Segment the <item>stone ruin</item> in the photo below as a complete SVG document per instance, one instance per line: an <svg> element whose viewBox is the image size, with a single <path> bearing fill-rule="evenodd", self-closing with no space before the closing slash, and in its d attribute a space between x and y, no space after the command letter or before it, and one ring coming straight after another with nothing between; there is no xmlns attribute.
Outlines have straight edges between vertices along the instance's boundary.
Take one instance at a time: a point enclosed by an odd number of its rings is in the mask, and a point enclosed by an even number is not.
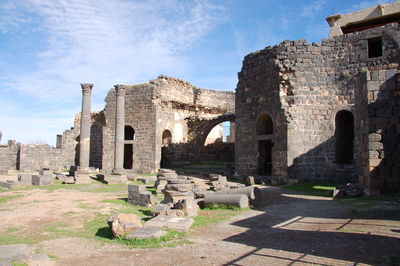
<svg viewBox="0 0 400 266"><path fill-rule="evenodd" d="M225 176L217 175L213 174L209 176L209 181L205 183L195 182L193 177L179 175L174 171L170 169L160 169L154 187L158 194L164 194L164 199L159 203L155 202L150 191L146 190L146 185L129 184L128 189L128 203L139 206L152 207L151 214L153 218L145 222L143 226L136 226L133 220L139 219L138 216L120 218L121 215L118 214L109 218L108 223L111 230L114 236L126 236L126 238L158 238L162 236L165 228L178 231L188 231L194 221L191 217L197 216L200 206L204 207L217 205L232 206L239 208L244 208L257 205L260 199L260 193L257 187L240 184L230 185Z"/></svg>
<svg viewBox="0 0 400 266"><path fill-rule="evenodd" d="M11 180L4 181L0 181L0 186L6 188L10 189L15 188L29 186L41 186L52 185L54 181L54 177L53 172L46 168L44 168L39 171L39 174L24 173L18 174L18 179L17 181Z"/></svg>
<svg viewBox="0 0 400 266"><path fill-rule="evenodd" d="M222 158L222 156L201 156L211 150L204 148L205 139L214 126L225 121L235 122L235 141L218 152L231 155L234 147L234 174L238 177L254 176L255 180L270 184L309 182L342 184L357 183L365 187L368 195L390 192L398 192L400 188L400 128L399 123L400 103L400 33L398 19L400 6L397 2L376 6L350 14L329 16L326 20L332 28L330 38L318 43L309 44L306 40L286 41L249 54L244 58L235 93L200 89L185 81L162 75L144 84L130 85L116 85L107 93L104 110L93 114L90 109L90 98L93 84L82 84L82 110L73 127L57 137L57 145L54 149L48 145L29 145L10 141L5 145L0 145L0 175L19 170L25 172L39 171L42 167L57 170L75 168L74 180L79 183L90 182L89 169L100 169L108 183L123 183L141 173L155 173L159 168L183 161L196 162L204 158Z"/></svg>

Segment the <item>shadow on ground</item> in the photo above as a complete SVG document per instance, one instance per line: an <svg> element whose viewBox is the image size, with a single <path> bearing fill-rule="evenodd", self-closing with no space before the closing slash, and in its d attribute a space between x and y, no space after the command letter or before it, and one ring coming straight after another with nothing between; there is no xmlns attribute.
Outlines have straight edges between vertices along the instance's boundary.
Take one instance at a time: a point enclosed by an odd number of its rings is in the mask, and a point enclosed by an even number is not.
<svg viewBox="0 0 400 266"><path fill-rule="evenodd" d="M228 265L241 265L251 263L252 260L273 261L279 261L283 264L290 265L294 263L312 263L325 264L319 257L324 257L328 260L336 260L351 261L355 264L359 263L393 265L400 265L400 221L398 212L379 212L379 217L368 212L354 213L340 201L319 197L302 196L294 192L288 191L276 187L262 188L263 201L267 204L259 208L263 213L253 217L234 222L233 225L248 228L246 232L226 238L225 241L243 244L254 247L254 250L226 263Z"/></svg>

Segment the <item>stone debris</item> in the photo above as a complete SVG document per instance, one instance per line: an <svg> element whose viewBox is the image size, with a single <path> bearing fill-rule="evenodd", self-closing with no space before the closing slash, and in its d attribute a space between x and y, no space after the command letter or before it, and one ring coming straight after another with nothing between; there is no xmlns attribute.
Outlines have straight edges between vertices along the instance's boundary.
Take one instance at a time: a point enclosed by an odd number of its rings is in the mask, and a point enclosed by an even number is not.
<svg viewBox="0 0 400 266"><path fill-rule="evenodd" d="M52 185L54 179L52 175L51 175L45 174L47 175L32 175L32 185L37 186Z"/></svg>
<svg viewBox="0 0 400 266"><path fill-rule="evenodd" d="M26 173L22 173L24 174L18 174L18 180L21 184L26 185L32 185L32 174Z"/></svg>
<svg viewBox="0 0 400 266"><path fill-rule="evenodd" d="M158 216L146 222L144 225L145 228L156 228L169 229L177 231L185 231L187 232L194 221L192 218L185 217L163 216Z"/></svg>
<svg viewBox="0 0 400 266"><path fill-rule="evenodd" d="M151 192L146 190L146 186L144 185L129 184L128 187L128 202L134 205L137 205L145 207L150 207L154 202L153 197Z"/></svg>
<svg viewBox="0 0 400 266"><path fill-rule="evenodd" d="M362 185L356 184L350 184L350 183L345 186L337 187L336 188L333 192L333 198L350 197L355 197L362 196L364 193L364 188Z"/></svg>
<svg viewBox="0 0 400 266"><path fill-rule="evenodd" d="M169 203L170 204L166 204L161 203L154 206L151 211L152 216L165 215L167 215L167 213L173 206L173 204Z"/></svg>
<svg viewBox="0 0 400 266"><path fill-rule="evenodd" d="M165 169L161 168L158 173L157 175L157 179L155 183L154 188L156 189L157 193L162 193L164 189L168 182L166 181L173 179L177 179L178 177L177 173L174 171L169 169Z"/></svg>
<svg viewBox="0 0 400 266"><path fill-rule="evenodd" d="M184 215L191 217L197 216L199 207L198 207L197 203L194 199L194 194L192 190L194 186L194 182L191 177L182 176L176 179L169 179L163 191L164 195L164 203L172 203L174 209L183 211Z"/></svg>
<svg viewBox="0 0 400 266"><path fill-rule="evenodd" d="M246 187L231 189L226 189L214 192L216 193L214 194L243 194L247 196L250 200L254 200L256 198L255 195L255 190L260 190L256 187L252 186L248 186Z"/></svg>
<svg viewBox="0 0 400 266"><path fill-rule="evenodd" d="M209 176L211 179L210 183L211 187L212 190L217 191L223 189L229 188L229 184L228 184L226 176L219 175L215 174L210 174Z"/></svg>
<svg viewBox="0 0 400 266"><path fill-rule="evenodd" d="M114 237L117 237L126 235L130 233L134 230L142 227L141 220L141 219L138 215L134 214L129 214L119 213L110 217L109 218L107 222L110 229Z"/></svg>
<svg viewBox="0 0 400 266"><path fill-rule="evenodd" d="M10 180L6 180L8 181L0 181L0 186L5 188L10 189L19 187L23 186L23 184L19 182Z"/></svg>
<svg viewBox="0 0 400 266"><path fill-rule="evenodd" d="M167 232L159 228L143 227L144 228L139 228L134 230L126 236L126 239L148 239L153 238L158 239L163 236L167 234Z"/></svg>
<svg viewBox="0 0 400 266"><path fill-rule="evenodd" d="M213 195L209 195L204 198L203 203L204 206L221 205L229 205L241 208L244 208L249 207L249 199L246 195L242 194L215 194Z"/></svg>

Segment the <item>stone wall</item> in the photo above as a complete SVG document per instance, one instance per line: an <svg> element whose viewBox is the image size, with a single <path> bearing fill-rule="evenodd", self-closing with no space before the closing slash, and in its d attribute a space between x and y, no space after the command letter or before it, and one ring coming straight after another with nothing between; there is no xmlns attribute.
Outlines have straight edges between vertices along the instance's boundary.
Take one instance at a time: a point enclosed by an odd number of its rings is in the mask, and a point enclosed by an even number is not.
<svg viewBox="0 0 400 266"><path fill-rule="evenodd" d="M148 173L156 171L154 150L155 152L155 107L152 101L154 92L151 86L147 84L141 84L143 85L128 86L125 98L125 124L132 127L135 132L135 139L132 141L126 141L126 144L133 144L133 169L140 173ZM102 166L104 171L109 172L113 169L114 163L115 114L115 90L111 88L105 100L106 104L104 111L105 117L107 124L103 131L103 145Z"/></svg>
<svg viewBox="0 0 400 266"><path fill-rule="evenodd" d="M18 162L19 164L19 152L20 144L12 140L9 140L7 145L0 145L0 174L7 174L9 170L18 170L19 167Z"/></svg>
<svg viewBox="0 0 400 266"><path fill-rule="evenodd" d="M354 94L357 88L359 73L369 69L398 69L399 56L398 47L400 42L398 24L391 24L384 27L379 27L324 40L320 43L307 44L305 40L285 41L277 46L269 47L246 56L239 77L236 102L236 168L239 174L256 174L257 166L257 138L255 130L256 120L262 113L270 114L274 123L272 160L273 168L273 175L283 176L305 181L353 182L360 169L357 158L358 154L354 153L354 164L339 165L335 161L335 115L342 110L348 110L358 119ZM382 36L382 56L378 58L368 58L368 38ZM354 147L360 146L360 131L356 126L355 130Z"/></svg>
<svg viewBox="0 0 400 266"><path fill-rule="evenodd" d="M372 195L399 190L400 186L400 125L399 121L400 107L400 74L393 69L389 70L366 71L361 77L360 86L358 92L358 101L363 108L359 109L361 139L359 148L360 162L362 169L359 182L368 188L368 193Z"/></svg>
<svg viewBox="0 0 400 266"><path fill-rule="evenodd" d="M234 112L234 93L200 89L183 80L165 76L160 76L148 83L128 86L125 98L125 113L126 125L132 126L135 131L135 140L125 143L133 145L133 169L139 173L156 172L160 166L163 142L163 134L167 129L172 137L172 143L179 144L186 144L194 140L196 133L190 134L191 130L188 121L195 119L212 119L226 113ZM115 90L111 89L106 98L105 114L107 125L103 130L103 156L102 165L104 170L110 171L113 166L114 151L115 105ZM187 145L177 145L170 154L179 154L180 158L185 157L184 153L189 157ZM179 152L176 147L183 147ZM169 159L175 161L175 157ZM200 132L204 134L209 132Z"/></svg>

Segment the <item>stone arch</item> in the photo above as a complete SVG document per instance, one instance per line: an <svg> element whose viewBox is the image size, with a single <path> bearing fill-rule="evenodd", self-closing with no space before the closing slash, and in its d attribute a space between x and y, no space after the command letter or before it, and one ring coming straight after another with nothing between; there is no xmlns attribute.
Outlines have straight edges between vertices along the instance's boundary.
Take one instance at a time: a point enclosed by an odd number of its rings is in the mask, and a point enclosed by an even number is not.
<svg viewBox="0 0 400 266"><path fill-rule="evenodd" d="M172 134L170 130L167 129L163 131L162 136L162 146L170 146L168 145L172 144Z"/></svg>
<svg viewBox="0 0 400 266"><path fill-rule="evenodd" d="M269 114L265 113L262 113L258 118L256 122L256 134L259 135L264 135L273 134L273 122L272 118Z"/></svg>
<svg viewBox="0 0 400 266"><path fill-rule="evenodd" d="M135 131L132 126L128 125L125 125L124 132L124 139L127 140L134 140L135 138Z"/></svg>
<svg viewBox="0 0 400 266"><path fill-rule="evenodd" d="M196 161L201 161L201 150L203 147L207 137L210 131L217 125L226 121L233 123L235 122L235 114L231 113L227 113L222 115L207 119L192 119L188 121L189 134L188 135L190 145L192 150L197 152L192 153L196 155L192 159Z"/></svg>
<svg viewBox="0 0 400 266"><path fill-rule="evenodd" d="M135 131L133 127L129 125L125 125L124 130L124 155L123 168L126 169L133 169L133 149L135 137Z"/></svg>
<svg viewBox="0 0 400 266"><path fill-rule="evenodd" d="M345 110L341 110L336 113L335 118L335 162L341 164L353 164L354 144L354 116L351 111Z"/></svg>

